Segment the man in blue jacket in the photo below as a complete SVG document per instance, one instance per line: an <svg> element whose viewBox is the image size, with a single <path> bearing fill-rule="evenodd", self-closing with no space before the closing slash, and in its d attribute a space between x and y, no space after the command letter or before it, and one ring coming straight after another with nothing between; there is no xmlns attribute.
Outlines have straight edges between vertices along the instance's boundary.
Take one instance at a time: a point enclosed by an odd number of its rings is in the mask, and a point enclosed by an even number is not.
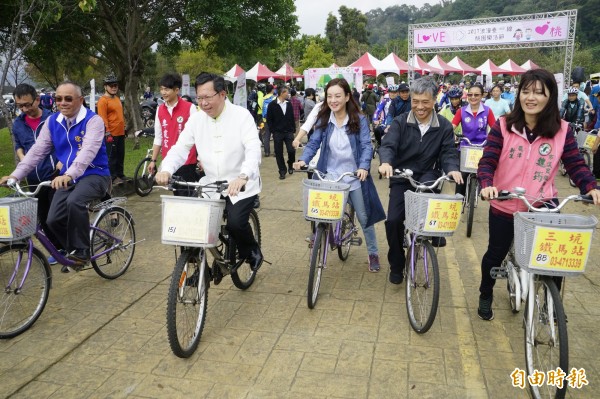
<svg viewBox="0 0 600 399"><path fill-rule="evenodd" d="M46 120L52 114L51 110L40 108L40 99L34 87L28 84L20 84L15 89L12 96L15 98L16 106L23 112L13 121L12 133L14 137L15 151L19 161L23 160L26 154L35 143ZM27 176L27 181L32 191L36 188L37 184L44 181L51 180L58 175L58 172L62 166L57 160L53 150ZM46 220L54 192L50 187L42 187L36 198L38 199L38 219L45 232L50 232L46 224ZM56 262L52 256L48 258L50 264L55 264ZM49 237L55 245L57 242L51 235Z"/></svg>

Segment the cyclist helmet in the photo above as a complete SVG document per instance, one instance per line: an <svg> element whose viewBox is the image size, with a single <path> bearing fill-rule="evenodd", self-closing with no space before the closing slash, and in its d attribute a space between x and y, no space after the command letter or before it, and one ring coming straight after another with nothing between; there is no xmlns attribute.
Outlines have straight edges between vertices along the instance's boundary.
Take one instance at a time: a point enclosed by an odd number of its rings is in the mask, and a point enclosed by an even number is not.
<svg viewBox="0 0 600 399"><path fill-rule="evenodd" d="M511 88L511 84L509 83L505 83L504 86L506 88Z"/></svg>
<svg viewBox="0 0 600 399"><path fill-rule="evenodd" d="M570 87L567 91L568 94L578 94L579 90L579 89L574 87Z"/></svg>
<svg viewBox="0 0 600 399"><path fill-rule="evenodd" d="M398 85L393 84L388 86L388 92L397 92L399 87L398 86Z"/></svg>
<svg viewBox="0 0 600 399"><path fill-rule="evenodd" d="M447 93L448 97L451 98L461 98L463 95L463 90L455 86L453 86Z"/></svg>
<svg viewBox="0 0 600 399"><path fill-rule="evenodd" d="M104 78L103 82L106 86L106 84L118 83L118 80L116 76L112 73L110 73Z"/></svg>

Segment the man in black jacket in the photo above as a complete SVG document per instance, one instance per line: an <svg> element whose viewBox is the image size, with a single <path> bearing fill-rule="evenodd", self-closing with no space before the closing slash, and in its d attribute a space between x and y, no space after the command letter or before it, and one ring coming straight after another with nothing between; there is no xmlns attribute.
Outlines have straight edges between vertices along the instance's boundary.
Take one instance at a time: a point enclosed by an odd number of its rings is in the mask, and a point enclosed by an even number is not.
<svg viewBox="0 0 600 399"><path fill-rule="evenodd" d="M410 91L409 86L405 83L401 83L398 89L399 95L392 100L389 107L389 112L392 118L397 117L411 110L411 104Z"/></svg>
<svg viewBox="0 0 600 399"><path fill-rule="evenodd" d="M286 173L286 167L283 152L283 144L285 144L288 154L288 171L290 175L294 172L292 166L295 161L295 150L292 145L295 131L295 121L292 106L288 100L288 88L281 85L278 89L278 96L276 100L269 103L267 111L267 123L269 130L273 135L275 156L279 172L279 179L285 179Z"/></svg>
<svg viewBox="0 0 600 399"><path fill-rule="evenodd" d="M422 182L432 181L441 176L442 169L458 183L463 183L459 167L458 153L455 148L453 128L449 121L436 113L434 109L437 87L434 81L429 78L420 78L415 81L411 88L411 111L394 118L387 133L383 138L379 153L381 164L379 171L383 177L389 178L395 169L411 169L415 180ZM392 179L390 183L390 196L387 219L385 223L387 240L389 248L388 259L390 266L389 281L394 284L402 284L405 265L405 255L402 246L404 234L405 207L404 196L405 191L414 189L406 179ZM442 236L434 245L441 246L445 245L445 240Z"/></svg>

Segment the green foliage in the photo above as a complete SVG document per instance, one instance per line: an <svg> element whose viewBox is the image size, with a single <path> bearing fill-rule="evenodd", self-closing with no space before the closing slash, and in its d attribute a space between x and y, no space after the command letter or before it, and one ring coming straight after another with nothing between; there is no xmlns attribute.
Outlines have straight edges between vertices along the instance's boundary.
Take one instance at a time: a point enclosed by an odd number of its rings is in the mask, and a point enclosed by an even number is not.
<svg viewBox="0 0 600 399"><path fill-rule="evenodd" d="M337 60L344 60L349 58L355 47L368 44L369 31L367 28L368 21L366 16L358 9L341 6L338 11L340 19L329 12L326 24L325 33L333 51L333 53ZM353 48L349 49L351 43Z"/></svg>
<svg viewBox="0 0 600 399"><path fill-rule="evenodd" d="M314 68L329 67L334 61L333 54L329 53L324 50L323 45L317 42L317 40L313 40L307 45L305 53L304 51L304 56L296 72L301 73L305 70L310 68Z"/></svg>

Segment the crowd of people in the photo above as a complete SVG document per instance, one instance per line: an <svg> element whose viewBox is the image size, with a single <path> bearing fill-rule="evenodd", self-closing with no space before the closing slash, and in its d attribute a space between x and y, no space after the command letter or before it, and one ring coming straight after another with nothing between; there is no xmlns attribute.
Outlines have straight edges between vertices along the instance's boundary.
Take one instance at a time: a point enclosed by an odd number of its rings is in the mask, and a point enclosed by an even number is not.
<svg viewBox="0 0 600 399"><path fill-rule="evenodd" d="M539 200L552 202L557 196L554 180L560 159L582 194L591 194L596 205L600 204L599 174L593 175L580 154L571 123L584 123L582 116L587 109L589 124L599 125L594 116L600 109L597 98L600 87L592 87L592 100L574 86L569 89L559 109L558 87L552 74L540 68L523 74L518 85L501 82L487 88L478 83L438 84L428 77L383 88L368 83L360 95L343 77L328 81L322 100L312 88L302 93L287 85L258 84L249 94L247 108L233 104L228 98L223 77L203 72L195 80L197 106L181 97L182 78L176 74L165 74L158 83L163 102L156 111L150 172L157 172L156 181L163 185L175 174L187 181L197 181L203 174L212 180L227 180L230 186L225 196L229 230L239 247L240 255L256 271L264 261L261 249L251 233L248 220L251 209L257 206L262 184L259 168L263 157L271 156L271 137L280 180L313 161L318 169L335 177L347 172L356 172L356 178L344 177L350 188L349 198L363 231L368 253L368 271L378 272L382 265L374 225L385 220L390 284L400 284L404 281L405 256L403 246L405 212L404 193L414 188L404 179L390 179L387 215L371 176L373 153L372 135L378 149L380 164L377 169L382 177L389 178L396 169L411 169L417 181L433 181L444 172L456 181L456 193L464 193L464 175L460 172L456 136L457 132L475 144L486 142L478 173L483 198L494 199L500 190L512 188L516 182ZM13 173L0 179L0 185L9 178L28 179L29 185L52 179L52 188L39 193L39 219L49 238L75 262L77 271L90 260L86 203L107 197L112 185L126 179L123 168L125 125L117 78L110 76L104 79L104 93L98 102L97 114L85 107L81 87L69 81L59 85L53 99L58 112L54 113L42 105L43 95L27 84L19 85L13 94L22 113L14 122L15 150L20 161ZM512 241L512 216L520 205L519 201L493 202L489 214L489 247L483 259L478 314L484 321L493 319L493 281L489 270L500 265ZM304 136L308 136L303 152L296 161L296 149L301 146ZM433 239L434 246L446 246L445 237ZM513 155L516 151L539 154L534 157ZM597 154L600 142L597 138L592 151ZM182 190L177 195L193 195Z"/></svg>

